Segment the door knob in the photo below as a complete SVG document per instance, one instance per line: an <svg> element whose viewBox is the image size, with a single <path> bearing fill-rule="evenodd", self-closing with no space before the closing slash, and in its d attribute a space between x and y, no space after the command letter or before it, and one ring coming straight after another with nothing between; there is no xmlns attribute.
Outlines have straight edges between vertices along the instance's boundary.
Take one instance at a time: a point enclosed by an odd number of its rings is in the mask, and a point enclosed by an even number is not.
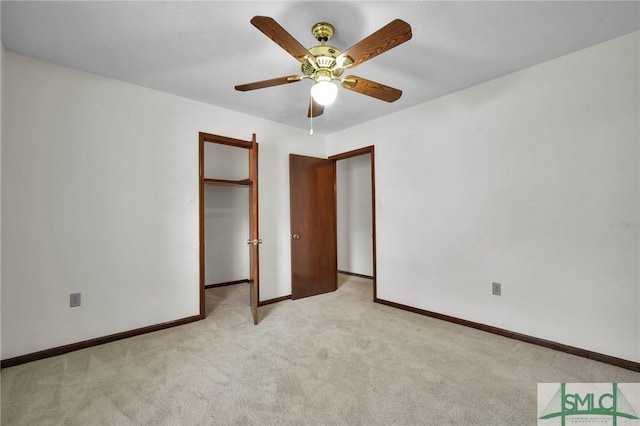
<svg viewBox="0 0 640 426"><path fill-rule="evenodd" d="M293 233L291 238L294 240L298 240L300 239L300 235L298 234Z"/></svg>
<svg viewBox="0 0 640 426"><path fill-rule="evenodd" d="M260 239L252 239L254 240L248 239L247 242L247 244L251 245L251 244L255 245L262 244L262 240Z"/></svg>

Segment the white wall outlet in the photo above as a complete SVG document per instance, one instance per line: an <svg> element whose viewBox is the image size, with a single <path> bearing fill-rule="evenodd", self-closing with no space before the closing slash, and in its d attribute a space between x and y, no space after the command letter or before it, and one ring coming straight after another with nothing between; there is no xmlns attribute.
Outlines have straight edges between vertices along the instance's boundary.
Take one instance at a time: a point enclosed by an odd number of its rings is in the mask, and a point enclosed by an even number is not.
<svg viewBox="0 0 640 426"><path fill-rule="evenodd" d="M499 283L493 282L492 285L492 294L495 295L500 296L501 294L501 284Z"/></svg>
<svg viewBox="0 0 640 426"><path fill-rule="evenodd" d="M70 294L70 307L79 307L81 304L81 293L74 293Z"/></svg>

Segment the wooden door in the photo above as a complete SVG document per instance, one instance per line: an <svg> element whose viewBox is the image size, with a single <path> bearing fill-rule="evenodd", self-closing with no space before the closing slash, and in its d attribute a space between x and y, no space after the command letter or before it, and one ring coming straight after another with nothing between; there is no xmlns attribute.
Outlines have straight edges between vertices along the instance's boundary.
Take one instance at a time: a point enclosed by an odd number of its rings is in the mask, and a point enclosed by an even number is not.
<svg viewBox="0 0 640 426"><path fill-rule="evenodd" d="M335 186L335 161L290 154L290 191L291 237L292 300L337 290L337 260Z"/></svg>
<svg viewBox="0 0 640 426"><path fill-rule="evenodd" d="M250 249L250 303L254 324L258 324L259 283L259 245L262 241L259 239L258 224L258 144L254 133L249 152L249 168L250 198L249 202L250 210L250 237L249 241Z"/></svg>

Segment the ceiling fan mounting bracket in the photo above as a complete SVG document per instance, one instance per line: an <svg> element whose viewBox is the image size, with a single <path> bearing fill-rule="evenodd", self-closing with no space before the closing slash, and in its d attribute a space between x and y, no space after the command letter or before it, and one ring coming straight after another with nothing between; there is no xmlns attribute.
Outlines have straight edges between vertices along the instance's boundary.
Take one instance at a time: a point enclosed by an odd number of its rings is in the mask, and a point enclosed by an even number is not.
<svg viewBox="0 0 640 426"><path fill-rule="evenodd" d="M312 33L317 40L322 43L327 42L333 36L334 32L334 27L330 24L325 22L321 22L315 24L312 28Z"/></svg>

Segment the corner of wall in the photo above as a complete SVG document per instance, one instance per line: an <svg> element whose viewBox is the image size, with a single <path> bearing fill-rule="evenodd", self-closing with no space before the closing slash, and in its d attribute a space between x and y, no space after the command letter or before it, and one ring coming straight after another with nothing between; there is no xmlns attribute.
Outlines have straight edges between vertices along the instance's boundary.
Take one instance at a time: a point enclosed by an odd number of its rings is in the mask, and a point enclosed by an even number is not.
<svg viewBox="0 0 640 426"><path fill-rule="evenodd" d="M1 308L2 280L1 281L2 273L1 239L2 231L2 222L1 218L2 204L2 189L2 178L1 180L2 172L1 168L2 160L2 121L3 87L4 83L3 81L4 53L5 51L4 44L0 39L0 354L2 345ZM0 23L1 21L1 11L0 13Z"/></svg>

